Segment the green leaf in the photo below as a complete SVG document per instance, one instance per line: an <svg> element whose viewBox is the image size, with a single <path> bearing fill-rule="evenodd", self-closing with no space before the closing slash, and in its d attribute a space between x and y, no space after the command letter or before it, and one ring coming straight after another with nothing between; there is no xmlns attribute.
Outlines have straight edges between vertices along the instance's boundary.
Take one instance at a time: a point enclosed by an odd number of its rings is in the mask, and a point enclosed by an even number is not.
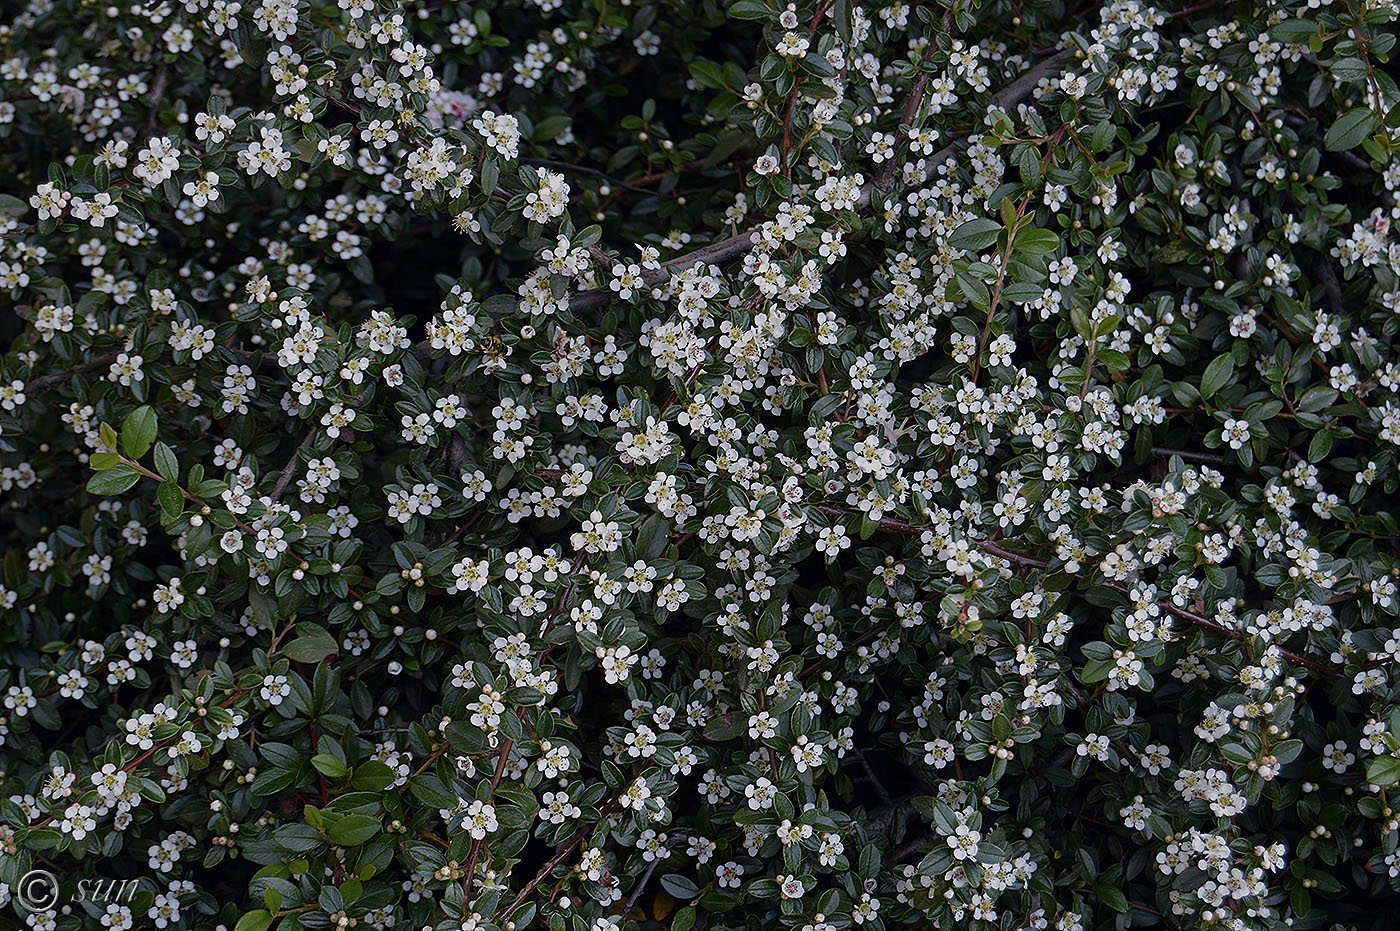
<svg viewBox="0 0 1400 931"><path fill-rule="evenodd" d="M89 480L86 487L89 492L94 494L111 495L123 493L132 487L141 476L139 472L131 466L124 463L120 463L110 468L96 474Z"/></svg>
<svg viewBox="0 0 1400 931"><path fill-rule="evenodd" d="M1233 358L1229 353L1219 356L1207 365L1201 380L1200 391L1202 398L1209 398L1228 383L1233 376L1235 363Z"/></svg>
<svg viewBox="0 0 1400 931"><path fill-rule="evenodd" d="M1116 665L1115 660L1096 659L1087 661L1079 676L1080 681L1086 684L1091 684L1105 680Z"/></svg>
<svg viewBox="0 0 1400 931"><path fill-rule="evenodd" d="M488 154L483 161L479 182L482 191L487 194L493 194L498 186L500 173L499 164L494 154Z"/></svg>
<svg viewBox="0 0 1400 931"><path fill-rule="evenodd" d="M121 433L121 445L131 459L140 459L151 447L155 440L157 432L157 417L154 409L147 404L131 412L124 421Z"/></svg>
<svg viewBox="0 0 1400 931"><path fill-rule="evenodd" d="M267 909L259 909L244 914L238 921L235 927L235 931L264 931L272 925L273 915Z"/></svg>
<svg viewBox="0 0 1400 931"><path fill-rule="evenodd" d="M1131 366L1131 359L1126 355L1116 350L1101 348L1096 351L1096 360L1107 367L1112 372L1126 372Z"/></svg>
<svg viewBox="0 0 1400 931"><path fill-rule="evenodd" d="M1367 770L1367 778L1370 783L1384 787L1400 783L1400 758L1393 755L1379 756L1369 764Z"/></svg>
<svg viewBox="0 0 1400 931"><path fill-rule="evenodd" d="M29 210L28 204L18 198L8 194L0 194L0 214L14 220L18 220L25 216Z"/></svg>
<svg viewBox="0 0 1400 931"><path fill-rule="evenodd" d="M1321 430L1314 434L1309 444L1308 455L1308 461L1312 463L1319 463L1327 457L1334 445L1334 434L1329 430Z"/></svg>
<svg viewBox="0 0 1400 931"><path fill-rule="evenodd" d="M1339 81L1364 81L1371 71L1362 60L1357 57L1350 57L1350 59L1339 59L1331 64L1331 73Z"/></svg>
<svg viewBox="0 0 1400 931"><path fill-rule="evenodd" d="M765 5L755 0L739 0L730 5L727 12L730 18L745 20L763 19L772 15L772 11Z"/></svg>
<svg viewBox="0 0 1400 931"><path fill-rule="evenodd" d="M410 779L409 787L415 797L427 804L437 808L450 808L456 804L457 800L456 795L448 791L440 779L432 775L422 775Z"/></svg>
<svg viewBox="0 0 1400 931"><path fill-rule="evenodd" d="M824 79L834 77L837 73L835 69L825 57L814 52L810 52L801 60L802 69L815 76Z"/></svg>
<svg viewBox="0 0 1400 931"><path fill-rule="evenodd" d="M1042 285L1029 282L1014 282L1004 286L1001 295L1003 301L1020 304L1026 303L1040 298L1043 294L1045 289Z"/></svg>
<svg viewBox="0 0 1400 931"><path fill-rule="evenodd" d="M1309 39L1317 34L1318 27L1316 22L1303 19L1291 19L1277 24L1269 29L1270 37L1282 42L1293 44L1305 44Z"/></svg>
<svg viewBox="0 0 1400 931"><path fill-rule="evenodd" d="M843 42L849 44L852 33L852 18L850 8L850 0L835 0L832 10L831 17L837 31Z"/></svg>
<svg viewBox="0 0 1400 931"><path fill-rule="evenodd" d="M1091 340L1093 336L1093 325L1086 311L1080 306L1076 304L1070 308L1070 319L1075 332L1086 340Z"/></svg>
<svg viewBox="0 0 1400 931"><path fill-rule="evenodd" d="M660 882L664 889L677 899L693 899L699 895L700 889L693 881L682 875L673 873L662 876Z"/></svg>
<svg viewBox="0 0 1400 931"><path fill-rule="evenodd" d="M703 733L706 739L715 743L720 743L734 739L744 732L745 726L739 715L735 714L730 716L716 715L705 727Z"/></svg>
<svg viewBox="0 0 1400 931"><path fill-rule="evenodd" d="M337 651L337 642L326 634L314 634L299 637L286 646L281 652L288 657L296 661L310 663L318 662Z"/></svg>
<svg viewBox="0 0 1400 931"><path fill-rule="evenodd" d="M642 522L638 532L635 548L636 558L651 561L657 559L665 549L669 542L670 522L660 515L653 515Z"/></svg>
<svg viewBox="0 0 1400 931"><path fill-rule="evenodd" d="M378 819L363 814L349 814L344 816L327 830L327 835L332 842L339 846L356 846L381 833L383 829Z"/></svg>
<svg viewBox="0 0 1400 931"><path fill-rule="evenodd" d="M1369 74L1369 70L1363 61L1356 57L1348 57L1334 62L1330 67L1333 76L1340 81L1364 81Z"/></svg>
<svg viewBox="0 0 1400 931"><path fill-rule="evenodd" d="M967 252L974 252L982 250L995 243L1002 228L998 223L989 219L979 218L963 222L952 234L949 240L951 246Z"/></svg>
<svg viewBox="0 0 1400 931"><path fill-rule="evenodd" d="M1035 228L1018 231L1014 239L1013 243L1014 251L1035 255L1052 253L1059 249L1060 239L1050 230Z"/></svg>
<svg viewBox="0 0 1400 931"><path fill-rule="evenodd" d="M1377 128L1379 119L1375 111L1364 107L1358 107L1349 111L1332 124L1325 135L1324 142L1327 149L1333 151L1342 151L1349 150L1357 146Z"/></svg>
<svg viewBox="0 0 1400 931"><path fill-rule="evenodd" d="M1103 120L1096 125L1090 138L1090 148L1094 151L1100 151L1108 147L1115 135L1116 128L1111 120Z"/></svg>
<svg viewBox="0 0 1400 931"><path fill-rule="evenodd" d="M177 518L182 514L184 506L184 497L176 483L172 481L164 481L158 486L157 497L163 511L172 518Z"/></svg>
<svg viewBox="0 0 1400 931"><path fill-rule="evenodd" d="M178 479L179 469L177 457L171 447L163 442L157 442L154 446L153 458L156 470L163 478L170 480Z"/></svg>
<svg viewBox="0 0 1400 931"><path fill-rule="evenodd" d="M311 759L312 765L324 776L338 780L343 778L348 771L345 763L335 756L328 753L317 753Z"/></svg>
<svg viewBox="0 0 1400 931"><path fill-rule="evenodd" d="M694 926L696 919L696 909L692 906L688 906L676 912L672 920L671 931L689 931Z"/></svg>
<svg viewBox="0 0 1400 931"><path fill-rule="evenodd" d="M376 760L369 760L356 767L351 783L355 789L363 791L381 791L394 783L397 775L383 762Z"/></svg>
<svg viewBox="0 0 1400 931"><path fill-rule="evenodd" d="M547 144L551 142L567 129L570 123L570 118L562 113L546 117L538 122L534 128L533 138L537 141L543 142Z"/></svg>
<svg viewBox="0 0 1400 931"><path fill-rule="evenodd" d="M970 274L960 272L955 274L955 280L957 285L969 302L980 309L986 309L990 306L991 296L985 284Z"/></svg>
<svg viewBox="0 0 1400 931"><path fill-rule="evenodd" d="M1101 901L1115 911L1121 913L1126 913L1129 909L1128 901L1122 889L1110 883L1103 883L1096 887L1096 891Z"/></svg>
<svg viewBox="0 0 1400 931"><path fill-rule="evenodd" d="M1016 160L1024 182L1028 185L1034 187L1039 184L1041 176L1040 160L1037 151L1032 147L1028 145L1019 150Z"/></svg>
<svg viewBox="0 0 1400 931"><path fill-rule="evenodd" d="M689 63L689 70L692 77L700 86L712 89L722 89L725 85L722 68L711 62L697 59Z"/></svg>

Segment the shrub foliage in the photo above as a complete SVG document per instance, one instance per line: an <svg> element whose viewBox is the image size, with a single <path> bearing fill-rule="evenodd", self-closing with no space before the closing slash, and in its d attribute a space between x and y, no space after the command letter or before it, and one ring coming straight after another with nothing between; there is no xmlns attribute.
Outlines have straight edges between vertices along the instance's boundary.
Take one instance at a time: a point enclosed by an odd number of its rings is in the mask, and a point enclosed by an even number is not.
<svg viewBox="0 0 1400 931"><path fill-rule="evenodd" d="M1397 447L1400 443L1399 93L1390 71L1396 0L1069 4L1063 0L800 0L504 0L494 4L368 0L32 0L0 26L0 332L0 478L4 555L0 586L0 898L7 927L233 929L793 929L1375 928L1397 907L1400 754ZM140 878L139 891L113 902L80 892L94 878ZM37 902L32 869L51 871L62 889Z"/></svg>

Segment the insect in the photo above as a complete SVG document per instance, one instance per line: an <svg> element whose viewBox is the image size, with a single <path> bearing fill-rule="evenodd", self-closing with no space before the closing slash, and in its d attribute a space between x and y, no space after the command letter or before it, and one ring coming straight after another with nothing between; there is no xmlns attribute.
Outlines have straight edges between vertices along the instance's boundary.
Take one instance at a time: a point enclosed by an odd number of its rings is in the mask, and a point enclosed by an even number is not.
<svg viewBox="0 0 1400 931"><path fill-rule="evenodd" d="M573 345L573 341L565 330L558 328L555 333L551 350L553 359L557 362L563 361L568 355Z"/></svg>
<svg viewBox="0 0 1400 931"><path fill-rule="evenodd" d="M478 344L482 354L488 361L496 362L504 358L508 352L506 344L498 337L488 335L480 339Z"/></svg>

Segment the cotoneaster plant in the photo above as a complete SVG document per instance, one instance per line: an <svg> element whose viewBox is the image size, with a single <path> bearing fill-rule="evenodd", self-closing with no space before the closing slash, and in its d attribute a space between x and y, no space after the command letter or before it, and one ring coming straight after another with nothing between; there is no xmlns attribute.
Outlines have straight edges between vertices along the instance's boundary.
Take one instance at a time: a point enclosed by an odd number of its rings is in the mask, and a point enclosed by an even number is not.
<svg viewBox="0 0 1400 931"><path fill-rule="evenodd" d="M1400 914L1400 524L1400 236L1395 0L1069 4L1062 0L778 1L38 0L8 5L0 32L0 618L0 925L37 931L148 928L200 931L768 931L1381 928Z"/></svg>

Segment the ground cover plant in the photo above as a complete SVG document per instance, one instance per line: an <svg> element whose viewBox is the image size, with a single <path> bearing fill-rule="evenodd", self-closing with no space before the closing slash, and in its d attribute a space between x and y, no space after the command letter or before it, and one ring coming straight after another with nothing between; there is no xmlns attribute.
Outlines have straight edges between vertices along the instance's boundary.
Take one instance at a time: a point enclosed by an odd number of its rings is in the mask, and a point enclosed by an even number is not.
<svg viewBox="0 0 1400 931"><path fill-rule="evenodd" d="M1062 0L541 0L389 2L382 0L39 0L6 3L0 35L0 906L3 928L549 931L1212 928L1393 928L1400 892L1400 617L1400 394L1400 172L1394 0L1067 3Z"/></svg>

